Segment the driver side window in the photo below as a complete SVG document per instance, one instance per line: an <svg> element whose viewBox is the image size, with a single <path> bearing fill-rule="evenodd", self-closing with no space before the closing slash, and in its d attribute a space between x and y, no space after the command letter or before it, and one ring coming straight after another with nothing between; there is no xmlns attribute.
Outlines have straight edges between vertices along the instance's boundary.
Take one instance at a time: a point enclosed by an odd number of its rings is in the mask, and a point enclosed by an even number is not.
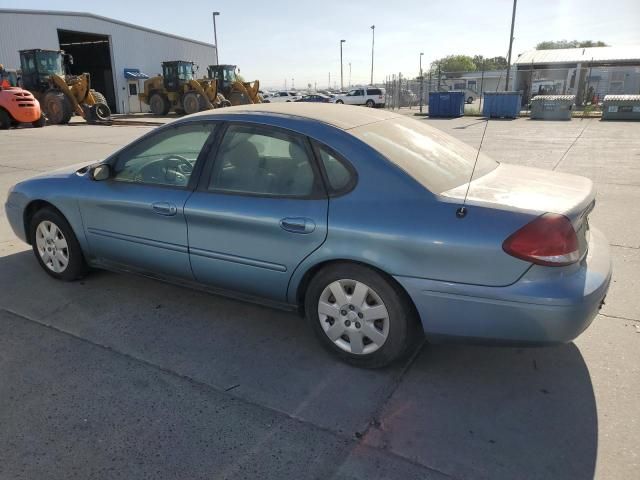
<svg viewBox="0 0 640 480"><path fill-rule="evenodd" d="M113 181L162 185L184 187L188 185L196 161L201 150L215 128L215 122L189 123L180 125L176 127L165 129L137 143L119 155L114 170Z"/></svg>

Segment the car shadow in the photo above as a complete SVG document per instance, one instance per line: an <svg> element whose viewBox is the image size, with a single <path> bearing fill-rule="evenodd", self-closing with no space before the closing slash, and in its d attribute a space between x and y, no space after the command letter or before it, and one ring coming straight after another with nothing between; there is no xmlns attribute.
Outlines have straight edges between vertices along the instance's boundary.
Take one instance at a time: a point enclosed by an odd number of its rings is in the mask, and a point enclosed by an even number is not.
<svg viewBox="0 0 640 480"><path fill-rule="evenodd" d="M71 283L55 281L43 272L29 250L0 257L0 308L78 337L126 357L197 382L298 419L355 438L364 435L361 441L459 478L593 478L598 442L597 410L589 372L578 348L572 344L548 348L502 348L450 345L426 345L406 370L406 363L374 371L349 367L321 348L303 320L297 314L254 305L130 275L96 271L83 280Z"/></svg>

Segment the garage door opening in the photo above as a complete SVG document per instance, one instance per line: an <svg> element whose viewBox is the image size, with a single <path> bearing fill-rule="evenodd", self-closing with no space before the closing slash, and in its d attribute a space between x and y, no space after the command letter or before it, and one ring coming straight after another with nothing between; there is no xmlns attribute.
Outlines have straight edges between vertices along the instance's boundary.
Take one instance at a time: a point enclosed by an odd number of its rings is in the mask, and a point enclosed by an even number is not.
<svg viewBox="0 0 640 480"><path fill-rule="evenodd" d="M112 112L118 112L116 103L111 58L111 48L109 36L105 35L57 29L60 48L73 57L73 64L69 66L69 73L75 74L90 73L91 87L104 95Z"/></svg>

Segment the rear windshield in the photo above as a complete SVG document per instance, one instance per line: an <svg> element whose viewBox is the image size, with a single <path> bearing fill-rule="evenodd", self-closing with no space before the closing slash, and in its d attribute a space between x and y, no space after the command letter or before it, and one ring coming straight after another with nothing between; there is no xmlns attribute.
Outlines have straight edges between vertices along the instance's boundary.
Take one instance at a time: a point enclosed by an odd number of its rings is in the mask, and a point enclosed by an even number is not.
<svg viewBox="0 0 640 480"><path fill-rule="evenodd" d="M476 159L477 150L435 128L429 126L418 120L402 117L373 123L354 128L350 132L379 152L390 161L398 166L433 193L441 193L468 182ZM499 164L481 153L474 174L474 179L484 175L495 168Z"/></svg>

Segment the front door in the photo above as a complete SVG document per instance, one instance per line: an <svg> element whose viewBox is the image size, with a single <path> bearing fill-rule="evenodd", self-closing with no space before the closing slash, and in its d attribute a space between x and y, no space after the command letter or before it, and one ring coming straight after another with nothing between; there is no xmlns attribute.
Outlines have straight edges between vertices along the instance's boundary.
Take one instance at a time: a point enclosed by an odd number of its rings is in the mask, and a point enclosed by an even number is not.
<svg viewBox="0 0 640 480"><path fill-rule="evenodd" d="M237 124L231 124L226 131L215 156L209 162L197 190L186 203L185 214L188 224L191 264L195 279L212 286L278 301L285 301L288 283L293 272L303 259L320 246L326 238L328 203L308 141L305 137L275 128Z"/></svg>
<svg viewBox="0 0 640 480"><path fill-rule="evenodd" d="M195 178L191 179L200 152L210 136L216 124L199 122L164 128L142 139L120 153L111 163L113 170L112 179L88 183L86 195L80 205L91 255L97 262L131 268L149 273L192 279L188 253L187 228L183 209L185 202L193 190Z"/></svg>
<svg viewBox="0 0 640 480"><path fill-rule="evenodd" d="M139 93L139 81L130 79L127 83L128 95L128 113L139 113L149 111L147 105L142 103L138 95Z"/></svg>

